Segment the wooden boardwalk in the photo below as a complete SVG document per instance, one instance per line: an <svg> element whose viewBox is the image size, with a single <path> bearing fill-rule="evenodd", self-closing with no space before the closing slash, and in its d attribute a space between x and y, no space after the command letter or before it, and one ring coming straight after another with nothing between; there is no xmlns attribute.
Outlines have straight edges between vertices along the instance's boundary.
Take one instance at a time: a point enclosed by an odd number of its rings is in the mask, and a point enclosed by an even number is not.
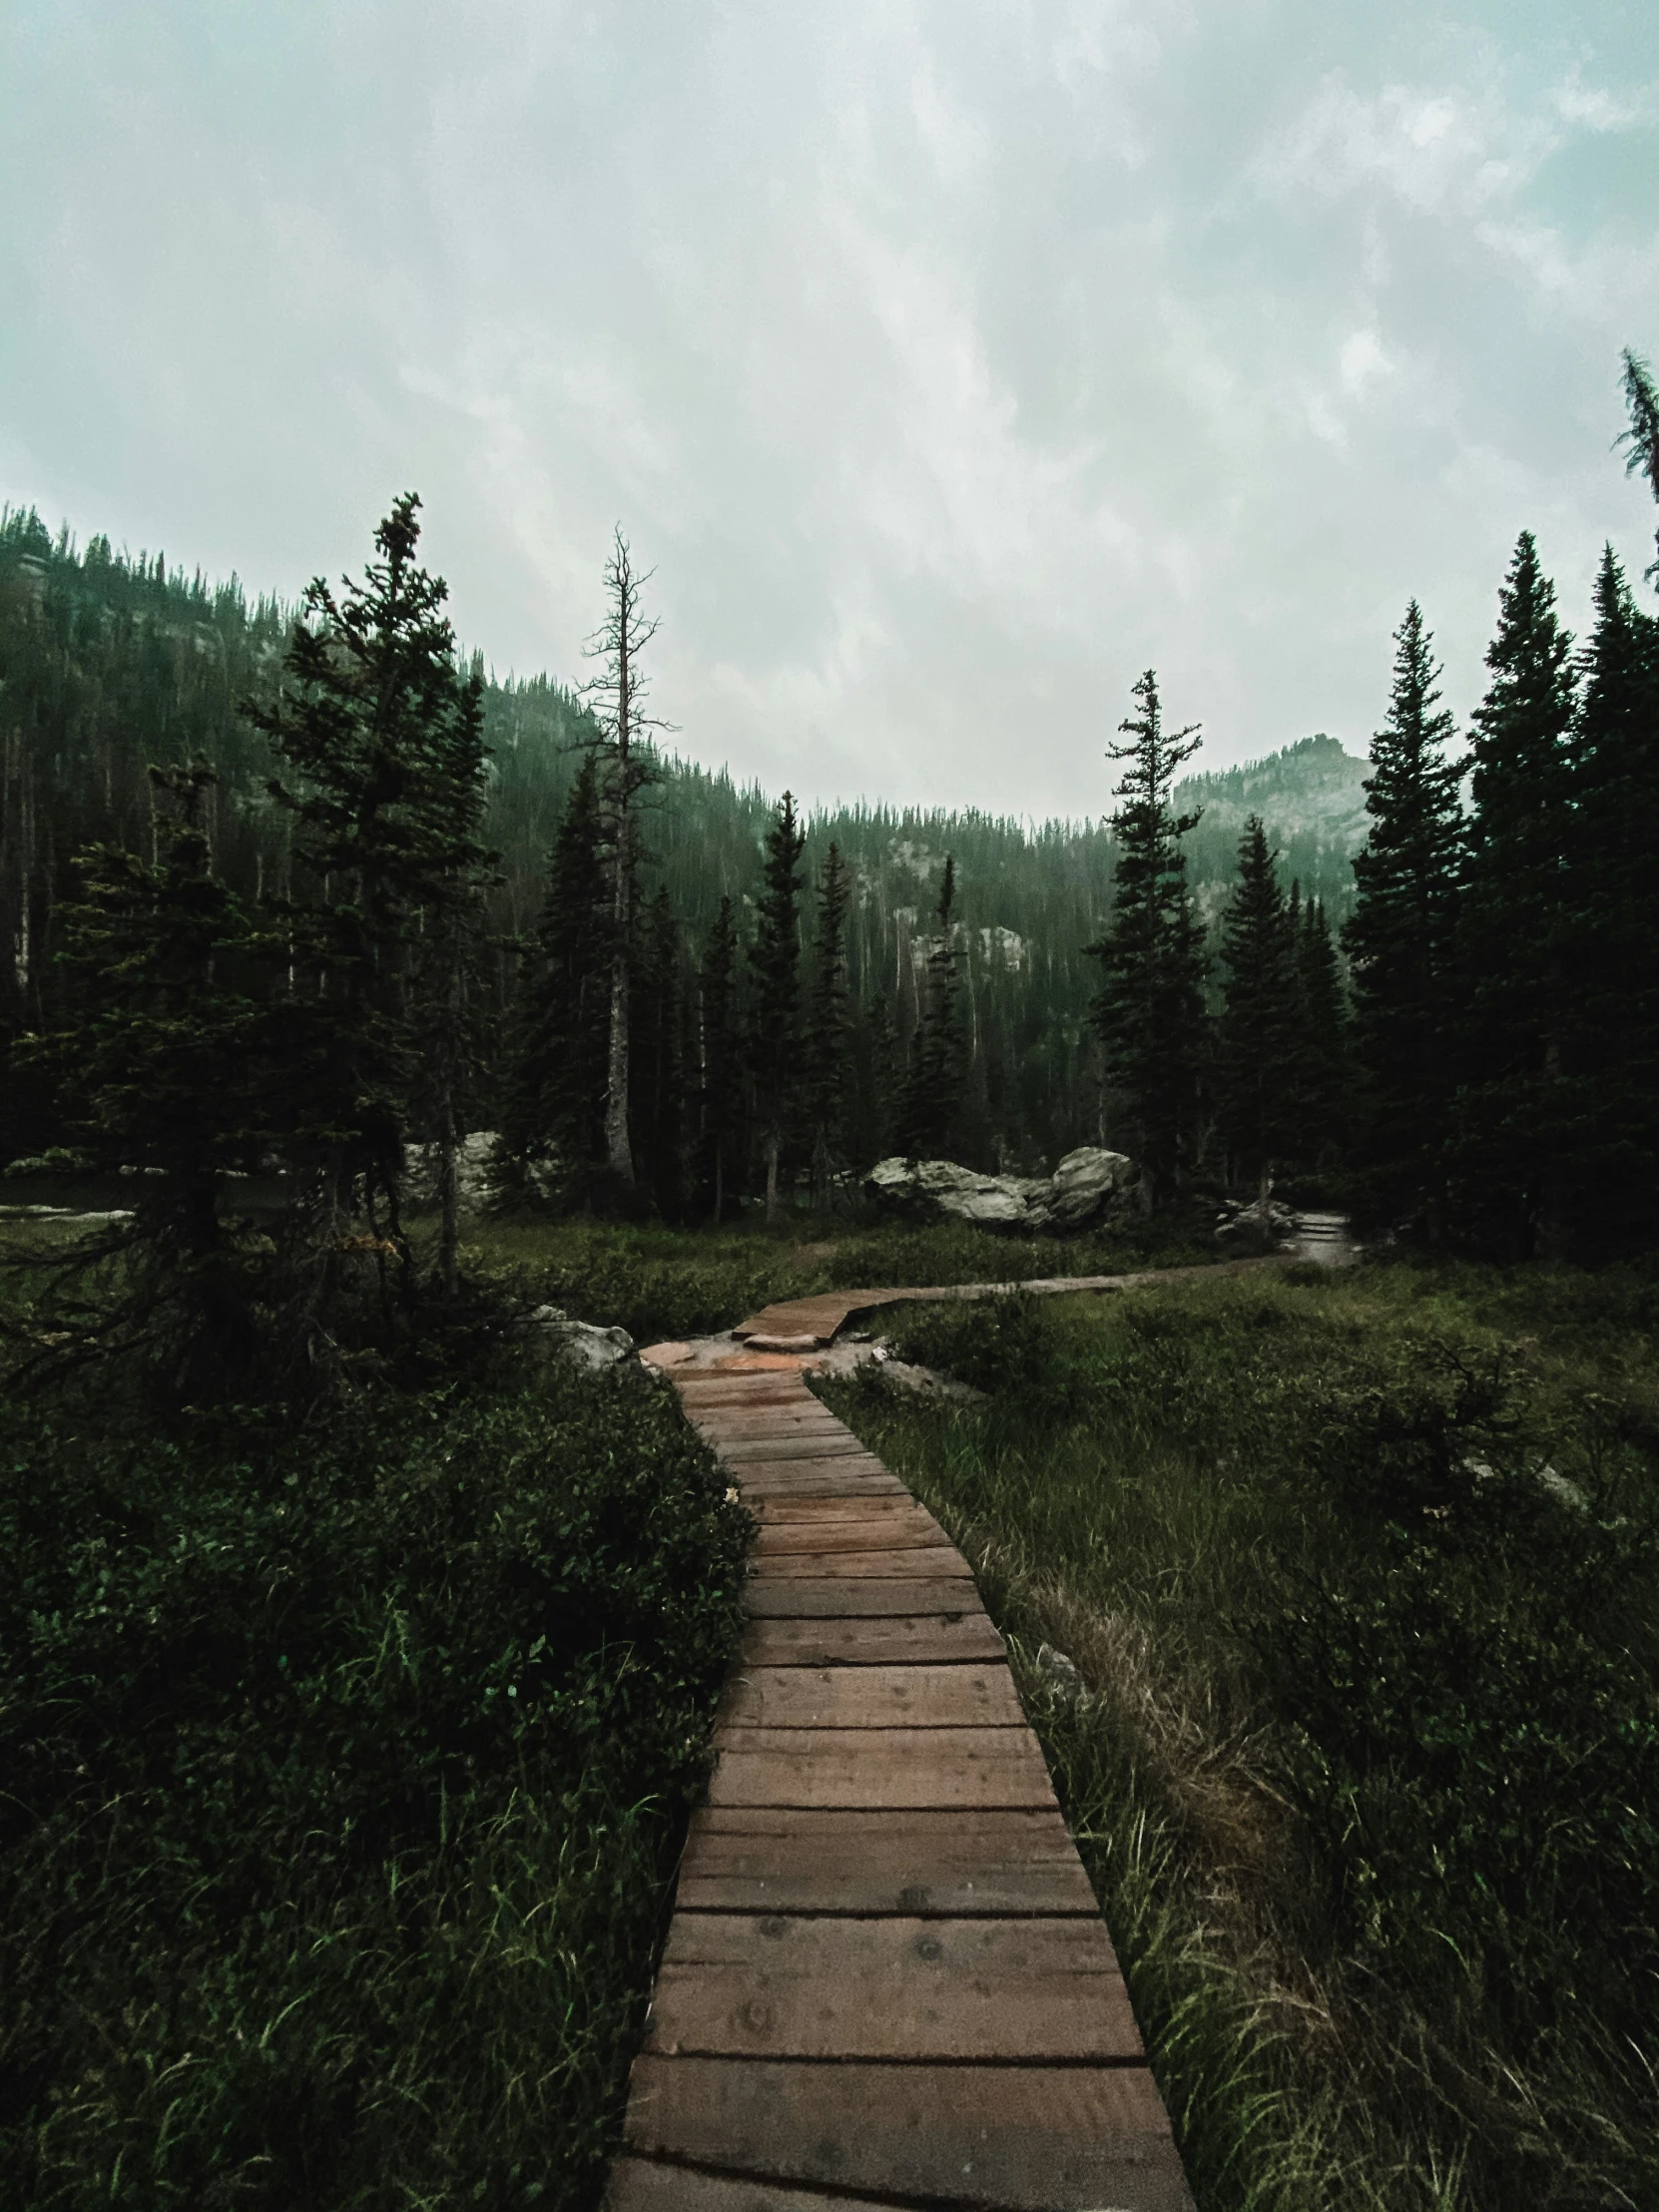
<svg viewBox="0 0 1659 2212"><path fill-rule="evenodd" d="M675 1377L690 1416L713 1444L761 1525L747 1598L750 1625L719 1715L710 1798L693 1818L647 2038L632 2072L623 2152L611 2171L607 2212L858 2212L858 2207L973 2207L993 2212L1190 2212L1191 2199L1106 1931L967 1566L929 1513L807 1388L798 1369L740 1361Z"/></svg>

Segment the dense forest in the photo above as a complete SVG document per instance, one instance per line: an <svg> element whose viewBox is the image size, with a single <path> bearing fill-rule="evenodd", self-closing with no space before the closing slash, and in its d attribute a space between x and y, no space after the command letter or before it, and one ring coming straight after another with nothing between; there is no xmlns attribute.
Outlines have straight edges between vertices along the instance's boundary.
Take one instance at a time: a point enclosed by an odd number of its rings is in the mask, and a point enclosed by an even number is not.
<svg viewBox="0 0 1659 2212"><path fill-rule="evenodd" d="M652 619L620 531L603 579L597 673L584 687L490 679L442 617L443 583L420 568L413 497L382 524L364 583L311 587L296 610L93 539L83 551L28 510L0 518L1 1038L11 1049L0 1153L19 1159L85 1144L74 1054L38 1043L72 1029L95 974L85 919L129 854L131 898L153 897L180 834L237 916L235 958L267 1012L300 1003L298 937L357 915L349 951L315 955L315 989L338 1000L348 973L404 1023L449 1035L447 1068L384 1103L406 1140L437 1142L489 1128L501 1204L640 1208L682 1221L842 1192L884 1151L944 1154L987 1169L1037 1169L1079 1142L1114 1143L1141 1161L1147 1200L1283 1181L1338 1191L1371 1221L1513 1252L1599 1248L1659 1229L1659 1006L1646 982L1654 917L1657 632L1608 548L1587 645L1563 633L1532 536L1520 536L1463 755L1416 603L1397 632L1394 688L1368 767L1321 734L1244 769L1193 774L1197 732L1166 732L1151 670L1107 755L1122 773L1109 819L1046 824L867 805L815 815L664 753L648 704ZM1627 355L1630 467L1659 471L1652 378ZM464 721L466 764L418 765L444 714ZM442 1021L421 997L444 966ZM363 824L385 848L364 873ZM406 759L381 725L404 719Z"/></svg>
<svg viewBox="0 0 1659 2212"><path fill-rule="evenodd" d="M26 510L0 520L0 926L9 954L0 977L0 1036L51 1026L59 988L60 914L80 896L74 856L101 841L154 853L156 800L147 770L204 760L215 773L203 815L216 872L246 901L288 894L293 823L269 797L276 766L268 741L241 710L276 696L296 611L169 566L164 555L116 553L98 536L82 550ZM848 873L844 944L848 1001L863 1030L890 1031L902 1060L913 1035L944 856L955 859L955 924L973 1088L984 1103L968 1142L984 1163L1037 1164L1098 1133L1100 1076L1087 1016L1096 981L1083 948L1097 936L1110 900L1116 839L1099 822L1025 824L975 813L895 812L872 804L807 818L803 874L814 881L832 841ZM500 856L486 904L494 950L485 985L500 1016L514 999L518 947L534 939L548 862L593 724L591 702L545 677L484 683L483 724L489 759L482 840ZM1362 838L1363 765L1320 736L1255 767L1195 779L1203 819L1188 844L1195 895L1217 926L1247 806L1262 812L1292 873L1339 918L1352 902L1352 853ZM667 757L641 809L641 905L667 891L679 964L695 975L725 896L733 900L739 938L752 934L774 802L696 764ZM55 1139L54 1106L21 1080L9 1092L0 1155L36 1154ZM860 1150L878 1141L866 1037Z"/></svg>

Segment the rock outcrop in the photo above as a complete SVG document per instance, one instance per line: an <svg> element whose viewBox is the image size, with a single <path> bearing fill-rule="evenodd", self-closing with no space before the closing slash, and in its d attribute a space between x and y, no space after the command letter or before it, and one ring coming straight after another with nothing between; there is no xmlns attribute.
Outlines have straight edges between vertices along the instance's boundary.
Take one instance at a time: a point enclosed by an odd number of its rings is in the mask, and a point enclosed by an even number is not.
<svg viewBox="0 0 1659 2212"><path fill-rule="evenodd" d="M537 1343L547 1355L596 1371L624 1368L642 1373L632 1337L620 1327L603 1327L573 1319L556 1306L544 1305L535 1309L528 1318Z"/></svg>
<svg viewBox="0 0 1659 2212"><path fill-rule="evenodd" d="M1069 1234L1091 1227L1134 1204L1131 1194L1139 1173L1128 1156L1096 1147L1082 1147L1065 1156L1050 1177L988 1176L946 1161L913 1161L896 1156L877 1163L864 1181L865 1194L892 1212L920 1220L951 1218L999 1231L1023 1234Z"/></svg>
<svg viewBox="0 0 1659 2212"><path fill-rule="evenodd" d="M463 1212L478 1212L488 1198L490 1159L497 1138L493 1130L468 1133L458 1143L456 1153L456 1180L458 1205ZM439 1154L437 1145L409 1145L405 1147L405 1196L415 1204L435 1204L438 1196Z"/></svg>

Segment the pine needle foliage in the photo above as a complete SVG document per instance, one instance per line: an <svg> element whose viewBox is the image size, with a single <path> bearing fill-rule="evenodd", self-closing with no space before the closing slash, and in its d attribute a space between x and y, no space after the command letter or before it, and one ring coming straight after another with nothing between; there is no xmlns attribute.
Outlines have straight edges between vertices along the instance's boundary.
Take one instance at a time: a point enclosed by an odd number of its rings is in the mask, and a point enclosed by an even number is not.
<svg viewBox="0 0 1659 2212"><path fill-rule="evenodd" d="M1126 1145L1141 1165L1144 1188L1154 1205L1185 1183L1199 1154L1202 1085L1208 1048L1204 984L1207 967L1201 927L1192 911L1181 839L1198 823L1199 813L1174 814L1172 797L1178 770L1200 749L1196 724L1171 733L1165 729L1155 670L1148 669L1132 688L1139 709L1118 727L1129 742L1108 747L1107 759L1126 764L1111 824L1118 841L1113 907L1106 931L1087 951L1100 962L1102 979L1091 1016L1104 1053L1107 1084L1121 1103Z"/></svg>
<svg viewBox="0 0 1659 2212"><path fill-rule="evenodd" d="M960 1012L960 986L952 934L956 889L954 857L947 853L934 915L935 932L927 957L922 989L922 1009L898 1106L896 1140L900 1151L908 1158L947 1156L960 1122L967 1053Z"/></svg>
<svg viewBox="0 0 1659 2212"><path fill-rule="evenodd" d="M1301 1072L1304 1026L1298 935L1261 820L1251 817L1239 847L1239 877L1222 925L1222 955L1226 968L1223 1009L1216 1027L1215 1082L1216 1120L1232 1182L1267 1190L1276 1171L1301 1153L1304 1138Z"/></svg>
<svg viewBox="0 0 1659 2212"><path fill-rule="evenodd" d="M1418 1222L1432 1242L1443 1235L1453 1036L1451 986L1460 841L1459 766L1444 757L1454 721L1439 704L1438 675L1419 605L1412 599L1395 637L1394 675L1388 717L1373 743L1374 773L1365 786L1371 826L1366 845L1356 859L1357 905L1344 933L1353 973L1356 1052L1363 1112L1356 1145L1356 1194L1362 1210L1373 1222Z"/></svg>
<svg viewBox="0 0 1659 2212"><path fill-rule="evenodd" d="M797 818L793 794L784 793L766 839L762 897L758 905L756 933L749 952L753 986L750 1037L750 1068L755 1100L755 1120L763 1161L768 1221L781 1219L783 1203L781 1172L799 1104L801 1037L800 936L801 863L807 836Z"/></svg>

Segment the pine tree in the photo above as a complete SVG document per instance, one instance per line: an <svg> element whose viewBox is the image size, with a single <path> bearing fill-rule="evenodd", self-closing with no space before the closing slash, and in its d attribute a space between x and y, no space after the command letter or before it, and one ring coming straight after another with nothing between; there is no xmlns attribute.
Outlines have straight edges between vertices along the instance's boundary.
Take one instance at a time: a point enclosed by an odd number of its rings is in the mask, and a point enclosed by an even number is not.
<svg viewBox="0 0 1659 2212"><path fill-rule="evenodd" d="M1275 1171L1290 1162L1304 1144L1302 1082L1303 1037L1298 929L1293 923L1261 819L1250 817L1239 846L1239 877L1223 921L1222 950L1227 970L1223 1010L1216 1031L1216 1119L1232 1182L1255 1186L1265 1202Z"/></svg>
<svg viewBox="0 0 1659 2212"><path fill-rule="evenodd" d="M376 553L360 584L347 579L337 599L320 577L309 586L289 644L284 688L273 708L248 701L243 712L266 735L296 781L272 781L270 794L291 819L298 894L277 905L295 985L295 1063L285 1072L286 1150L313 1182L317 1313L341 1285L344 1258L359 1249L373 1258L384 1295L388 1254L399 1258L405 1292L412 1288L410 1256L398 1209L405 1141L413 1133L432 1034L429 968L422 983L422 938L467 904L489 858L478 841L484 766L478 682L460 674L443 581L416 565L418 498L405 493L375 531ZM347 1238L345 1227L359 1211L367 1216L367 1237Z"/></svg>
<svg viewBox="0 0 1659 2212"><path fill-rule="evenodd" d="M670 726L643 711L649 685L640 658L658 631L658 621L644 617L641 596L652 572L636 573L630 547L618 526L603 578L609 599L607 618L586 649L602 665L584 695L592 703L603 767L602 789L606 812L611 899L611 991L605 1118L608 1171L624 1198L635 1188L635 1166L629 1128L630 997L638 868L641 860L637 807L642 793L661 776L647 743L650 733Z"/></svg>
<svg viewBox="0 0 1659 2212"><path fill-rule="evenodd" d="M1338 954L1322 901L1314 900L1303 906L1297 936L1301 1015L1298 1097L1303 1137L1299 1150L1301 1163L1323 1178L1334 1172L1347 1150L1351 1118L1351 1077L1348 1010Z"/></svg>
<svg viewBox="0 0 1659 2212"><path fill-rule="evenodd" d="M610 886L601 848L603 833L597 765L591 756L583 760L570 792L550 859L541 916L522 969L512 1042L505 1072L492 1177L499 1200L514 1206L556 1188L566 1206L589 1201L605 1164L604 1109L607 1091L612 980Z"/></svg>
<svg viewBox="0 0 1659 2212"><path fill-rule="evenodd" d="M952 936L955 883L954 855L947 854L935 913L936 932L928 954L922 988L922 1005L905 1082L898 1104L896 1142L906 1158L948 1157L961 1105L967 1057L959 1003L959 982Z"/></svg>
<svg viewBox="0 0 1659 2212"><path fill-rule="evenodd" d="M738 999L738 946L732 899L723 895L715 923L705 947L699 980L701 1065L699 1104L701 1191L714 1225L721 1224L736 1193L745 1149L743 1138L743 1034Z"/></svg>
<svg viewBox="0 0 1659 2212"><path fill-rule="evenodd" d="M1595 589L1596 622L1585 657L1571 778L1574 803L1565 894L1565 983L1572 1016L1565 1056L1571 1123L1566 1146L1573 1182L1571 1242L1587 1258L1642 1248L1659 1236L1659 988L1654 978L1653 948L1659 928L1659 889L1652 860L1659 843L1659 624L1636 608L1621 567L1610 547L1605 550Z"/></svg>
<svg viewBox="0 0 1659 2212"><path fill-rule="evenodd" d="M1371 823L1367 843L1355 859L1357 905L1344 933L1353 971L1356 1058L1362 1108L1355 1160L1361 1209L1376 1221L1416 1220L1434 1242L1444 1226L1453 1037L1451 979L1460 839L1459 767L1443 758L1453 719L1438 707L1438 676L1417 602L1411 601L1398 632L1389 715L1373 748L1374 773L1365 786Z"/></svg>
<svg viewBox="0 0 1659 2212"><path fill-rule="evenodd" d="M816 934L813 946L803 1049L803 1102L815 1203L828 1205L833 1173L844 1157L848 1083L848 1026L844 933L850 881L837 844L831 840L820 875Z"/></svg>
<svg viewBox="0 0 1659 2212"><path fill-rule="evenodd" d="M1626 469L1629 474L1644 473L1655 496L1659 500L1659 391L1649 364L1627 349L1623 352L1623 386L1631 424L1617 442L1626 447ZM1659 560L1647 572L1648 577L1659 582Z"/></svg>
<svg viewBox="0 0 1659 2212"><path fill-rule="evenodd" d="M96 1172L135 1171L130 1219L110 1225L102 1250L120 1258L122 1287L83 1350L139 1352L162 1389L178 1398L213 1398L249 1387L262 1356L256 1307L265 1271L260 1249L220 1207L223 1176L259 1167L270 1132L271 1075L282 1059L282 1011L260 986L263 946L250 919L213 868L203 819L214 773L201 761L188 771L150 771L156 806L156 860L107 843L80 855L81 895L64 913L69 998L63 1027L27 1041L28 1058L55 1077L72 1135Z"/></svg>
<svg viewBox="0 0 1659 2212"><path fill-rule="evenodd" d="M633 962L635 988L631 996L633 1035L630 1050L631 1085L630 1125L635 1134L639 1180L649 1192L658 1212L667 1220L679 1220L684 1205L684 1087L680 1053L680 1012L683 993L679 928L665 887L645 907Z"/></svg>
<svg viewBox="0 0 1659 2212"><path fill-rule="evenodd" d="M1102 985L1091 1015L1104 1052L1108 1083L1122 1100L1130 1145L1140 1163L1148 1205L1182 1186L1199 1153L1202 1080L1207 1048L1202 935L1192 911L1181 839L1199 822L1197 813L1177 817L1170 806L1177 772L1199 749L1195 725L1171 735L1164 729L1155 671L1148 670L1132 688L1140 710L1119 726L1130 742L1109 747L1107 758L1127 763L1111 825L1118 841L1113 910L1105 935L1085 950L1102 963Z"/></svg>
<svg viewBox="0 0 1659 2212"><path fill-rule="evenodd" d="M1505 1259L1559 1250L1566 1194L1562 1181L1568 1112L1562 1058L1571 990L1564 932L1575 692L1571 637L1557 623L1553 585L1541 572L1533 537L1522 532L1500 597L1498 629L1485 658L1493 680L1474 715L1472 797L1457 925L1457 1092L1453 1159L1454 1201L1461 1232Z"/></svg>
<svg viewBox="0 0 1659 2212"><path fill-rule="evenodd" d="M771 1224L782 1218L781 1172L798 1102L800 1055L799 907L801 887L800 866L806 839L797 820L793 795L785 792L767 836L763 894L759 903L756 936L749 951L755 991L750 1042L750 1062L756 1102L756 1124L764 1162L767 1217Z"/></svg>

